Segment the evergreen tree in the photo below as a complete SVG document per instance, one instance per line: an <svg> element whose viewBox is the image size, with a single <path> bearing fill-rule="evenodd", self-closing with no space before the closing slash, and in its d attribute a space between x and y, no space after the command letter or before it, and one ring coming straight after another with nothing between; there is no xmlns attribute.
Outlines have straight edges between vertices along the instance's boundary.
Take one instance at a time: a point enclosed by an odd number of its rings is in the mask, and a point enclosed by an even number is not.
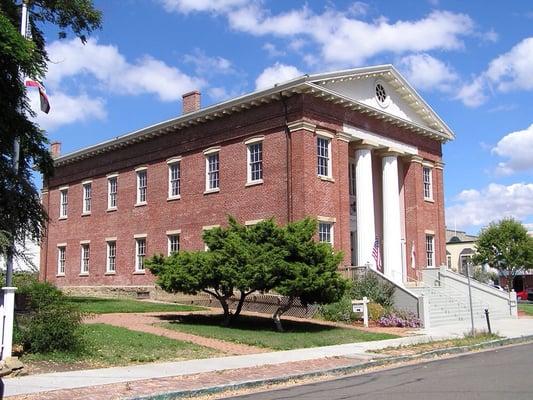
<svg viewBox="0 0 533 400"><path fill-rule="evenodd" d="M59 29L59 35L62 39L70 32L85 42L85 35L100 27L101 13L94 8L91 0L26 0L29 13L29 29L32 39L26 39L20 34L21 12L21 1L0 0L0 201L0 254L7 254L12 240L21 245L27 237L37 241L41 238L47 217L41 205L38 191L32 181L32 173L36 170L46 178L53 173L53 162L48 150L48 142L43 131L28 118L35 113L29 106L22 77L29 77L38 81L43 81L46 73L47 56L44 37L41 28L46 23L54 25ZM13 171L14 146L15 138L20 141L20 155L18 173Z"/></svg>

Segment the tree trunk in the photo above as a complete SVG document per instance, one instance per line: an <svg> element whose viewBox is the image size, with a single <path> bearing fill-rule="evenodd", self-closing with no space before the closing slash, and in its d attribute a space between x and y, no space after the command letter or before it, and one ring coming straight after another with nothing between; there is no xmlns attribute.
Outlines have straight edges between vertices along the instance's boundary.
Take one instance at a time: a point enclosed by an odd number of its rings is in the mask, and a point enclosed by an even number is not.
<svg viewBox="0 0 533 400"><path fill-rule="evenodd" d="M229 306L227 301L230 296L224 295L226 296L219 295L215 293L208 290L203 290L204 292L209 294L216 298L220 303L223 310L223 320L222 325L225 326L229 326L232 320L230 311Z"/></svg>
<svg viewBox="0 0 533 400"><path fill-rule="evenodd" d="M290 296L286 305L280 305L273 315L273 319L277 330L279 332L283 332L284 330L280 319L283 314L290 309L294 301L294 296Z"/></svg>
<svg viewBox="0 0 533 400"><path fill-rule="evenodd" d="M245 299L251 292L247 293L243 291L240 291L241 294L239 300L237 307L234 313L231 318L232 318L232 321L236 319L240 314L242 310L242 309Z"/></svg>

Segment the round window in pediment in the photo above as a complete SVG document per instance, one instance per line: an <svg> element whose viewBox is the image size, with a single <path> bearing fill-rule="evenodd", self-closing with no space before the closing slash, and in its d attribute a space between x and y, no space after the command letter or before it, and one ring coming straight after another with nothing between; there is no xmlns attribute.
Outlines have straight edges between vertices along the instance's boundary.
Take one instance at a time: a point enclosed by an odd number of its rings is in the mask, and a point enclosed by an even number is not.
<svg viewBox="0 0 533 400"><path fill-rule="evenodd" d="M375 85L375 96L377 101L379 105L383 107L387 107L389 105L390 99L389 95L388 95L384 85L381 81L377 81Z"/></svg>

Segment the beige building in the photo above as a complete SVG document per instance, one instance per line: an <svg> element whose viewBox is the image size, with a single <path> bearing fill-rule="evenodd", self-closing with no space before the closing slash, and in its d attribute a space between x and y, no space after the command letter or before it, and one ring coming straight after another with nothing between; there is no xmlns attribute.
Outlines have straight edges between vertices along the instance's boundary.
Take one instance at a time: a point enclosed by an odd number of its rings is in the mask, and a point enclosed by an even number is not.
<svg viewBox="0 0 533 400"><path fill-rule="evenodd" d="M475 252L475 244L477 240L477 236L469 235L462 231L452 230L446 229L446 256L448 269L461 274L466 275L466 266Z"/></svg>

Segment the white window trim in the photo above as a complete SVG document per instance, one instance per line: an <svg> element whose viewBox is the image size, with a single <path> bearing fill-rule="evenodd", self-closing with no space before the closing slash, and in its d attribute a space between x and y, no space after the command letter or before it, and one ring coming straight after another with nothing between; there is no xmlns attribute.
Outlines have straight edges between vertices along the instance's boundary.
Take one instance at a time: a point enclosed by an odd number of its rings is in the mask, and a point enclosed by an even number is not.
<svg viewBox="0 0 533 400"><path fill-rule="evenodd" d="M67 246L66 243L59 243L61 244L57 244L57 266L56 275L59 276L65 276L66 266L66 250ZM63 271L60 270L61 264L60 266L61 256L61 250L62 248L64 257L63 260Z"/></svg>
<svg viewBox="0 0 533 400"><path fill-rule="evenodd" d="M92 211L92 181L86 181L82 182L82 215L90 215ZM86 192L86 187L89 186L90 188L91 194L89 198L89 202L87 203ZM86 208L87 204L89 205L89 209L87 212Z"/></svg>
<svg viewBox="0 0 533 400"><path fill-rule="evenodd" d="M144 256L146 259L146 254L147 242L146 235L143 236L134 236L135 238L135 269L134 273L139 274L144 274L145 272L145 267L141 269L139 263L138 256L139 258L139 242L144 239L145 247L145 252Z"/></svg>
<svg viewBox="0 0 533 400"><path fill-rule="evenodd" d="M247 172L247 181L246 185L249 186L263 183L263 146L261 146L261 179L252 180L251 156L251 146L258 144L263 144L263 138L254 138L249 140L245 142L246 146L247 158L247 166L246 164Z"/></svg>
<svg viewBox="0 0 533 400"><path fill-rule="evenodd" d="M177 158L175 158L168 160L167 159L168 169L168 189L167 196L168 194L167 200L174 200L179 199L181 198L181 157ZM176 165L178 165L179 177L179 184L180 188L179 192L180 192L178 195L172 195L172 167Z"/></svg>
<svg viewBox="0 0 533 400"><path fill-rule="evenodd" d="M80 244L80 249L81 253L80 260L80 276L87 276L89 275L90 265L90 241L81 241ZM84 270L84 251L86 247L89 249L89 255L87 265L87 271Z"/></svg>
<svg viewBox="0 0 533 400"><path fill-rule="evenodd" d="M433 194L433 166L428 165L423 163L423 175L422 173L423 181L424 200L427 201L433 202L434 201ZM428 181L429 187L429 196L426 196L425 189L425 187L426 183L424 178L425 172L427 169L429 172L429 183Z"/></svg>
<svg viewBox="0 0 533 400"><path fill-rule="evenodd" d="M116 274L116 262L117 256L116 251L117 247L116 242L116 238L106 238L106 274L108 275L112 275ZM115 263L115 269L113 270L110 269L110 244L113 243L115 248L115 257L114 255Z"/></svg>
<svg viewBox="0 0 533 400"><path fill-rule="evenodd" d="M428 264L428 260L427 253L428 253L427 246L428 238L431 237L432 241L432 250L431 261L431 265L427 265L427 268L434 268L435 266L435 236L432 234L426 234L425 239L425 252L426 264L427 264Z"/></svg>
<svg viewBox="0 0 533 400"><path fill-rule="evenodd" d="M328 156L327 175L318 174L317 170L317 176L321 178L325 178L327 180L332 180L332 139L335 137L322 131L319 131L322 133L316 135L317 140L319 138L327 140L328 146ZM316 162L318 168L318 144L316 139L315 144Z"/></svg>
<svg viewBox="0 0 533 400"><path fill-rule="evenodd" d="M257 219L255 220L251 220L245 221L245 226L252 226L264 221L264 219Z"/></svg>
<svg viewBox="0 0 533 400"><path fill-rule="evenodd" d="M64 219L68 218L68 192L69 190L68 185L67 187L63 187L59 188L59 197L60 195L59 202L59 219ZM63 208L63 193L67 193L66 194L65 211ZM63 212L66 211L65 213Z"/></svg>
<svg viewBox="0 0 533 400"><path fill-rule="evenodd" d="M204 194L215 193L220 191L220 147L214 147L216 148L211 148L203 152L205 156L205 189ZM215 154L218 154L218 187L214 188L209 188L209 157Z"/></svg>
<svg viewBox="0 0 533 400"><path fill-rule="evenodd" d="M148 182L147 167L141 167L136 169L135 168L136 178L136 202L135 206L139 206L146 205L147 203L147 192ZM146 190L145 195L145 199L144 201L140 201L140 173L144 171L146 178L146 184L145 188Z"/></svg>
<svg viewBox="0 0 533 400"><path fill-rule="evenodd" d="M112 211L117 210L118 196L118 174L112 174L107 176L107 211ZM115 180L116 184L115 201L115 205L111 206L111 180Z"/></svg>
<svg viewBox="0 0 533 400"><path fill-rule="evenodd" d="M178 238L178 250L179 252L180 242L180 232L182 231L168 231L167 234L167 255L170 256L171 254L171 237L173 237L177 236Z"/></svg>
<svg viewBox="0 0 533 400"><path fill-rule="evenodd" d="M318 230L319 242L322 243L327 243L331 245L333 248L334 244L334 232L335 218L331 218L323 217L318 219ZM326 224L330 226L330 232L331 242L325 242L320 241L320 224Z"/></svg>

